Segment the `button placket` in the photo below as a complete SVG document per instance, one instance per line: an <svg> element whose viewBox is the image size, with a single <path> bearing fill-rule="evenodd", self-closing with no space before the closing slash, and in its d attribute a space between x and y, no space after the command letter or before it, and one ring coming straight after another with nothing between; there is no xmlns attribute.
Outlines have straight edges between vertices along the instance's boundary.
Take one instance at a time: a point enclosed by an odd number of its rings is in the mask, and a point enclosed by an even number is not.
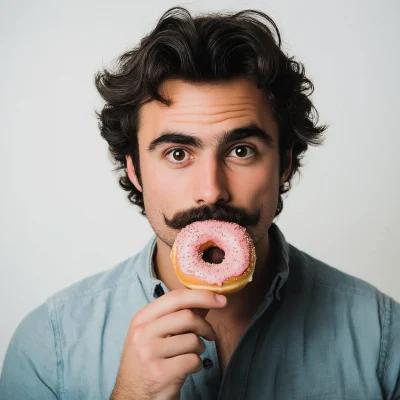
<svg viewBox="0 0 400 400"><path fill-rule="evenodd" d="M218 393L221 382L219 367L218 361L216 357L216 351L215 342L209 341L203 338L201 338L205 344L205 351L200 355L203 365L203 369L199 372L191 375L191 382L196 387L192 390L195 392L201 392L204 399L215 399L218 397Z"/></svg>
<svg viewBox="0 0 400 400"><path fill-rule="evenodd" d="M208 358L204 358L203 361L203 366L205 369L209 369L213 367L213 362L212 360Z"/></svg>
<svg viewBox="0 0 400 400"><path fill-rule="evenodd" d="M219 368L220 370L218 356L216 346L216 342L212 341L213 342L209 342L209 349L211 356L210 358L213 362L214 368L217 369L218 375L219 373Z"/></svg>

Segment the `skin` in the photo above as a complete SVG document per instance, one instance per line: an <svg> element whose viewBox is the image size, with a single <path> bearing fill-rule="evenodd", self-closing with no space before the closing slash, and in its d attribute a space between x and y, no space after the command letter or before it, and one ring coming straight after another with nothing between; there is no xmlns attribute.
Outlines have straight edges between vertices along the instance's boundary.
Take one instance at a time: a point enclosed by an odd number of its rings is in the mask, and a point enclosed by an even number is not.
<svg viewBox="0 0 400 400"><path fill-rule="evenodd" d="M289 176L290 164L283 175L279 176L278 130L270 109L261 92L251 80L238 79L216 84L192 84L177 80L167 80L162 88L163 95L173 101L169 107L153 101L141 107L141 122L138 134L142 186L138 179L131 159L127 155L127 169L129 177L138 190L142 191L147 217L157 237L155 263L156 274L163 281L170 291L147 305L132 318L125 342L115 387L110 399L161 400L179 400L181 388L189 374L197 372L203 368L200 356L204 351L204 344L200 336L216 342L220 367L223 374L233 350L268 289L275 272L273 249L267 232L273 220L278 200L279 186ZM204 205L214 205L218 203L242 208L249 213L260 211L260 223L247 229L256 246L257 260L253 281L240 291L222 299L210 291L186 289L176 278L170 259L170 252L178 231L167 226L164 217L171 219L176 213ZM226 143L226 133L251 125L264 131L262 138L251 136ZM171 142L150 146L166 132L179 132L196 139L194 144Z"/></svg>
<svg viewBox="0 0 400 400"><path fill-rule="evenodd" d="M172 291L150 303L136 314L131 321L124 345L120 366L115 386L109 400L180 400L180 390L189 374L201 371L203 367L202 362L199 356L204 352L205 346L200 336L209 340L216 340L216 335L212 327L204 318L209 309L222 309L226 304L226 298L218 299L211 291L182 289ZM196 314L193 309L200 310Z"/></svg>
<svg viewBox="0 0 400 400"><path fill-rule="evenodd" d="M195 84L177 80L167 80L161 89L162 94L173 102L168 107L155 101L145 104L141 110L138 136L142 185L138 181L131 159L127 155L127 170L131 181L143 194L147 217L157 237L156 272L170 290L183 287L174 274L170 259L170 252L178 231L166 226L163 215L172 218L177 212L205 204L223 203L242 208L251 213L260 210L261 217L258 225L247 228L256 246L257 262L253 281L241 291L229 296L229 305L217 314L210 312L208 317L235 321L250 320L275 271L267 261L271 256L268 230L273 221L278 201L279 187L288 177L291 166L291 154L288 168L279 177L279 140L278 127L272 115L272 111L262 91L257 88L254 81L247 79L236 79L231 81L214 84ZM234 129L255 124L270 136L271 144L266 143L255 137L250 137L227 144L221 141L225 133ZM174 143L164 143L149 151L150 143L166 132L180 132L198 138L202 148ZM240 157L237 152L238 147L242 153Z"/></svg>

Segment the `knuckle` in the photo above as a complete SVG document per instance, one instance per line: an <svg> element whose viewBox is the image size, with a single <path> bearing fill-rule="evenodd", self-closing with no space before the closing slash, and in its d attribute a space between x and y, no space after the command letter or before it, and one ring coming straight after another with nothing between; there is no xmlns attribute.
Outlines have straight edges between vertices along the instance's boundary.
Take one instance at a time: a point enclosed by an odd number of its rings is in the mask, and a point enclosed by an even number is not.
<svg viewBox="0 0 400 400"><path fill-rule="evenodd" d="M192 322L196 320L196 316L195 312L189 309L185 309L187 310L184 310L184 317L186 321Z"/></svg>
<svg viewBox="0 0 400 400"><path fill-rule="evenodd" d="M144 324L140 325L139 325L134 328L132 333L131 334L131 342L135 345L139 345L141 342L142 338L144 338L145 337L146 325Z"/></svg>
<svg viewBox="0 0 400 400"><path fill-rule="evenodd" d="M191 353L193 354L188 354L188 357L187 362L191 369L193 369L197 370L201 365L202 368L202 361L200 357L196 354Z"/></svg>
<svg viewBox="0 0 400 400"><path fill-rule="evenodd" d="M188 333L188 340L191 346L192 347L196 348L199 344L199 339L197 335L193 333Z"/></svg>
<svg viewBox="0 0 400 400"><path fill-rule="evenodd" d="M203 300L211 301L213 304L215 301L215 294L212 292L208 290L199 290L198 293L200 295L205 299Z"/></svg>
<svg viewBox="0 0 400 400"><path fill-rule="evenodd" d="M133 328L138 325L140 324L142 313L144 311L140 310L133 316L132 320L131 318L130 326Z"/></svg>

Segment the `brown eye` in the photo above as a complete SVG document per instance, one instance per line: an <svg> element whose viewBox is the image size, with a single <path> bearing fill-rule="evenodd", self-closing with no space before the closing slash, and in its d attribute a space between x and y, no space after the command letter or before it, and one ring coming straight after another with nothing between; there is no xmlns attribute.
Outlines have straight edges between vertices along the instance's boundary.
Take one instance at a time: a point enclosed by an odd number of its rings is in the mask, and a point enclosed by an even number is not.
<svg viewBox="0 0 400 400"><path fill-rule="evenodd" d="M248 152L247 153L247 148L244 146L240 146L235 149L235 154L239 157L246 157Z"/></svg>
<svg viewBox="0 0 400 400"><path fill-rule="evenodd" d="M178 161L182 161L185 157L185 154L183 150L179 149L175 150L172 153L174 160Z"/></svg>
<svg viewBox="0 0 400 400"><path fill-rule="evenodd" d="M233 149L229 154L235 158L248 158L252 156L255 152L250 146L246 146L242 145L243 146L238 146Z"/></svg>
<svg viewBox="0 0 400 400"><path fill-rule="evenodd" d="M185 161L187 161L189 154L186 150L178 148L177 148L169 151L166 155L170 162L174 164L180 164L184 162Z"/></svg>

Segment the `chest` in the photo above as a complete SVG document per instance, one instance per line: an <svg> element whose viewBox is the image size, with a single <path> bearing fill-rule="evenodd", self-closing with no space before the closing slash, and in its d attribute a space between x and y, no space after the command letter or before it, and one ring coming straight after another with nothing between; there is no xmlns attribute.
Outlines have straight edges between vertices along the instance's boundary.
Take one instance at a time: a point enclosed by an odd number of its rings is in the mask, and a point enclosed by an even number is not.
<svg viewBox="0 0 400 400"><path fill-rule="evenodd" d="M263 399L280 400L286 399L301 400L322 399L326 400L383 399L379 383L376 377L376 360L369 359L366 348L362 347L360 358L356 357L350 344L346 346L336 337L330 338L325 335L322 340L308 341L299 330L292 332L266 332L262 330L246 337L241 340L241 332L220 324L215 329L218 337L215 343L221 377L212 377L212 369L202 371L203 376L195 381L195 386L191 387L189 381L181 400L196 399L196 400L215 399L225 400L240 399L259 400ZM196 392L201 387L201 396Z"/></svg>
<svg viewBox="0 0 400 400"><path fill-rule="evenodd" d="M217 337L216 341L216 346L219 364L221 372L222 377L225 371L234 351L238 344L247 326L235 326L229 325L221 322L214 326Z"/></svg>

